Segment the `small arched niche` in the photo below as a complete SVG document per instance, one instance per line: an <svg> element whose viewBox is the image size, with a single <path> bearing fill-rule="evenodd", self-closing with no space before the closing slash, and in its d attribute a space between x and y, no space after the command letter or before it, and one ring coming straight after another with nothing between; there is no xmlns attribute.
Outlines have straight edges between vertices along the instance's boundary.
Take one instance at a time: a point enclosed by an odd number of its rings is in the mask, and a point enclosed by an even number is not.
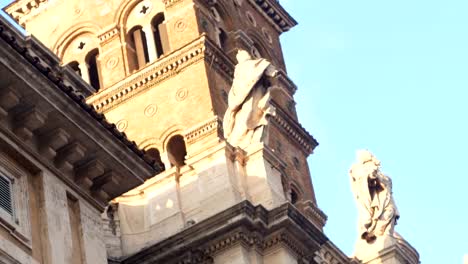
<svg viewBox="0 0 468 264"><path fill-rule="evenodd" d="M151 25L153 32L154 39L156 52L156 58L160 57L164 54L163 41L168 41L164 39L163 38L162 31L162 27L165 19L164 14L165 13L159 13L151 20Z"/></svg>
<svg viewBox="0 0 468 264"><path fill-rule="evenodd" d="M290 200L293 205L295 205L299 200L299 196L297 192L293 187L290 192Z"/></svg>
<svg viewBox="0 0 468 264"><path fill-rule="evenodd" d="M165 168L161 158L160 151L156 148L149 148L148 150L147 148L145 155L156 163L160 165L164 170Z"/></svg>
<svg viewBox="0 0 468 264"><path fill-rule="evenodd" d="M100 82L99 75L98 62L99 50L96 48L88 52L88 53L85 58L85 61L88 67L89 81L89 83L97 92L100 88Z"/></svg>
<svg viewBox="0 0 468 264"><path fill-rule="evenodd" d="M79 63L77 61L74 61L70 62L66 65L69 67L77 74L80 76L82 76L82 75Z"/></svg>
<svg viewBox="0 0 468 264"><path fill-rule="evenodd" d="M187 153L186 148L185 142L183 136L179 135L176 135L172 137L168 140L167 147L168 158L171 165L171 167L180 167L184 165L185 165L185 161Z"/></svg>

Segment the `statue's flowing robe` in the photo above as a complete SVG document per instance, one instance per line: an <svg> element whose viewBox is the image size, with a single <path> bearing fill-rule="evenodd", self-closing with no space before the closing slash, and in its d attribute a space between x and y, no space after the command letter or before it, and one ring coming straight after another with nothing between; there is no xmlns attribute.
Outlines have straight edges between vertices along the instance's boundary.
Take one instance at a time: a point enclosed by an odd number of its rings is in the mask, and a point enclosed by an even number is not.
<svg viewBox="0 0 468 264"><path fill-rule="evenodd" d="M225 138L234 146L239 145L241 141L251 138L254 131L258 127L266 124L265 112L269 98L269 93L266 88L259 84L259 81L271 65L266 59L256 59L254 60L247 60L236 65L233 83L228 96L228 107L224 117L223 126Z"/></svg>
<svg viewBox="0 0 468 264"><path fill-rule="evenodd" d="M352 190L357 201L359 218L358 223L359 233L362 238L364 238L369 234L379 236L391 233L396 220L400 217L393 199L392 192L392 186L391 179L380 172L379 167L371 162L365 162L367 163L353 165L350 172ZM369 179L377 180L378 189L369 189Z"/></svg>

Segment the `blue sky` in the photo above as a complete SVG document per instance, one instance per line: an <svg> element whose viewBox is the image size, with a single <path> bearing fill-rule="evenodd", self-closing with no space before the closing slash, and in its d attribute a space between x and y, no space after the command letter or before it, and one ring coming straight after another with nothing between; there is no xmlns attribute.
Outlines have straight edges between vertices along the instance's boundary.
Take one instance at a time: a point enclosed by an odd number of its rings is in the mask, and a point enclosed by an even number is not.
<svg viewBox="0 0 468 264"><path fill-rule="evenodd" d="M420 252L422 264L462 263L463 254L468 254L468 174L464 167L468 162L468 117L468 0L435 0L390 1L360 0L349 1L325 0L290 1L281 0L282 4L300 24L283 36L282 41L289 75L299 87L296 99L301 122L321 144L308 160L320 208L329 216L325 232L346 254L352 254L356 237L356 211L347 173L354 159L356 149L367 148L381 160L383 171L392 177L396 202L401 214L396 230Z"/></svg>
<svg viewBox="0 0 468 264"><path fill-rule="evenodd" d="M418 250L423 264L461 263L464 254L468 254L468 174L464 167L468 161L468 120L468 0L414 0L410 1L342 0L280 0L284 6L300 24L282 37L282 41L289 75L300 88L295 96L301 122L320 144L308 160L319 205L329 218L325 232L348 255L352 254L356 235L356 210L349 183L348 172L357 149L368 148L382 161L383 171L392 177L396 202L401 214L396 230ZM0 0L0 7L10 1Z"/></svg>

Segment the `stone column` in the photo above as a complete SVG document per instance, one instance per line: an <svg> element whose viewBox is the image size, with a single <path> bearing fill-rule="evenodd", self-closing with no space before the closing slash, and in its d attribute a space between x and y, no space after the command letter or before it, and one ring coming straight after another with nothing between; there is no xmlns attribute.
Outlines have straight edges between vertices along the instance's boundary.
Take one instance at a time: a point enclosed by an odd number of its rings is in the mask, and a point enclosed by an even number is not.
<svg viewBox="0 0 468 264"><path fill-rule="evenodd" d="M134 42L135 46L135 50L137 57L138 64L138 68L140 69L145 65L146 65L144 46L142 35L145 33L141 30L135 30L133 33Z"/></svg>
<svg viewBox="0 0 468 264"><path fill-rule="evenodd" d="M281 168L285 166L268 148L264 147L262 143L258 143L250 146L246 149L247 155L244 168L246 177L246 187L247 195L250 199L249 200L255 205L262 204L266 209L270 210L279 206L287 201L284 195L284 192L281 180Z"/></svg>
<svg viewBox="0 0 468 264"><path fill-rule="evenodd" d="M153 29L151 25L147 25L142 29L145 34L146 38L146 42L148 50L149 60L149 62L152 62L157 60L158 58L158 56L156 48Z"/></svg>
<svg viewBox="0 0 468 264"><path fill-rule="evenodd" d="M81 76L83 80L89 84L90 84L90 80L89 73L88 65L83 61L84 62L79 62L79 64L78 66L81 72Z"/></svg>

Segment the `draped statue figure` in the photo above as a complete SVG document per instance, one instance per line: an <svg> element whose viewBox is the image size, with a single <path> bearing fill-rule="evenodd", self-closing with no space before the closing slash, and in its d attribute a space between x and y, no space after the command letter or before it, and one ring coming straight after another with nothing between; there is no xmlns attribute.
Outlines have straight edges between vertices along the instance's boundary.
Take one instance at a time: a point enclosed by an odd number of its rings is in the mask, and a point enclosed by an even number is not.
<svg viewBox="0 0 468 264"><path fill-rule="evenodd" d="M235 68L233 83L230 91L228 95L228 108L226 111L223 122L224 137L232 146L237 147L244 148L254 141L262 141L263 129L267 122L266 116L274 112L272 107L269 102L271 98L270 93L270 85L266 79L276 76L277 72L270 62L262 58L254 60L246 50L239 50L236 56L238 62Z"/></svg>
<svg viewBox="0 0 468 264"><path fill-rule="evenodd" d="M359 218L358 222L359 236L368 243L373 243L379 237L388 235L393 237L394 230L394 226L399 217L399 213L395 204L392 193L392 183L391 179L380 171L380 161L375 158L368 150L361 150L357 152L357 162L353 164L350 170L350 174L352 190L357 203Z"/></svg>

